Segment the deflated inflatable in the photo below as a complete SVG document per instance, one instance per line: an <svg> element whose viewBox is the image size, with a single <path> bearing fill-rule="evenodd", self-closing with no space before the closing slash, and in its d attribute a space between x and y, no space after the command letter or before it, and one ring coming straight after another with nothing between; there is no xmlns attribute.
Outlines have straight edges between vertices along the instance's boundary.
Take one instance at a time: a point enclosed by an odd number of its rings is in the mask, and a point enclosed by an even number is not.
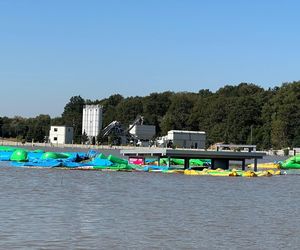
<svg viewBox="0 0 300 250"><path fill-rule="evenodd" d="M280 164L279 163L275 163L272 162L268 163L263 163L257 164L257 168L260 169L278 169L280 168ZM254 168L254 164L250 164L249 166L248 164L248 167L253 169Z"/></svg>
<svg viewBox="0 0 300 250"><path fill-rule="evenodd" d="M230 177L236 177L240 176L245 177L268 177L274 175L279 175L281 174L280 170L276 171L272 170L260 171L256 172L248 170L249 171L235 170L236 169L228 170L224 170L220 169L214 170L206 169L202 171L192 170L185 170L184 173L186 175L190 175L207 176L211 176Z"/></svg>
<svg viewBox="0 0 300 250"><path fill-rule="evenodd" d="M45 161L24 162L12 162L11 165L15 167L27 167L44 168L50 168L61 167L62 165L62 163L58 161L52 160L47 160Z"/></svg>
<svg viewBox="0 0 300 250"><path fill-rule="evenodd" d="M109 155L107 158L108 160L114 163L121 164L128 164L128 161L124 159L122 159L112 155Z"/></svg>
<svg viewBox="0 0 300 250"><path fill-rule="evenodd" d="M51 152L47 152L43 154L42 153L41 159L64 159L69 157L71 155L64 153Z"/></svg>

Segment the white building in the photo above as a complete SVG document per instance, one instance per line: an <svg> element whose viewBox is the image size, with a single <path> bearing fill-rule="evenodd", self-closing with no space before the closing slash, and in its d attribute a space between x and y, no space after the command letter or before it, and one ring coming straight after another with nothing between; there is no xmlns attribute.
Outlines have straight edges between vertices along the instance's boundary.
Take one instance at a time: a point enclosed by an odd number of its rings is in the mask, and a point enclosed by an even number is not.
<svg viewBox="0 0 300 250"><path fill-rule="evenodd" d="M174 130L170 130L167 135L158 140L158 144L162 146L168 146L168 143L169 144L178 148L190 148L201 149L205 149L206 135L206 133L202 131L194 131Z"/></svg>
<svg viewBox="0 0 300 250"><path fill-rule="evenodd" d="M50 129L49 135L49 139L50 143L57 144L72 144L73 140L73 127L59 126L51 126Z"/></svg>
<svg viewBox="0 0 300 250"><path fill-rule="evenodd" d="M86 134L90 139L93 137L97 137L99 133L102 128L102 124L103 118L102 119L103 111L103 107L100 105L85 105L83 109L82 128L82 134Z"/></svg>

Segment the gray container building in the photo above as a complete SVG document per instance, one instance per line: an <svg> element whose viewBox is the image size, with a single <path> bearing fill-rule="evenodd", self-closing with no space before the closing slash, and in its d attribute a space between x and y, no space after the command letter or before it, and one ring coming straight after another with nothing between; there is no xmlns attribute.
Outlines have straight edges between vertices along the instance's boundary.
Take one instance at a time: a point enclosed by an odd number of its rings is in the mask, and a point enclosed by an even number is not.
<svg viewBox="0 0 300 250"><path fill-rule="evenodd" d="M138 139L143 140L150 140L155 136L156 130L155 126L153 125L141 125L137 124L133 126L129 132L131 134L138 138ZM128 126L131 127L132 125Z"/></svg>
<svg viewBox="0 0 300 250"><path fill-rule="evenodd" d="M205 149L206 135L206 133L202 131L194 131L174 130L169 130L167 136L167 140L172 142L173 145L180 148L190 148L201 149Z"/></svg>

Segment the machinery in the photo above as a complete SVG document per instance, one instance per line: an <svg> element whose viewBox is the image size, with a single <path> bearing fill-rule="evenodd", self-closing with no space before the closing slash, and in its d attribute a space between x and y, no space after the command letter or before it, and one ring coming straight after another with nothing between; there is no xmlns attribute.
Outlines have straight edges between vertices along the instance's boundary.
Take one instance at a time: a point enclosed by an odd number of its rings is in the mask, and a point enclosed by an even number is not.
<svg viewBox="0 0 300 250"><path fill-rule="evenodd" d="M112 144L127 144L129 143L134 145L138 145L139 143L139 138L135 135L130 133L131 130L137 125L142 125L144 120L142 115L141 117L139 114L132 124L126 129L125 129L119 121L114 121L109 124L101 131L100 136L103 139L111 135L113 138Z"/></svg>

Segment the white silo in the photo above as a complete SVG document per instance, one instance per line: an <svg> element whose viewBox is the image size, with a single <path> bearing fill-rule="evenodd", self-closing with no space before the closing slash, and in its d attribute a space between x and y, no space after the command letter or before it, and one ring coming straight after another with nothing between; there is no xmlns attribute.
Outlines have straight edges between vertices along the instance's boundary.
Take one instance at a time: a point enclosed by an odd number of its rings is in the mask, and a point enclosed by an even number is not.
<svg viewBox="0 0 300 250"><path fill-rule="evenodd" d="M86 133L85 134L90 138L95 137L97 137L99 133L102 128L102 121L103 107L100 105L85 105L83 109L82 129L82 134Z"/></svg>

